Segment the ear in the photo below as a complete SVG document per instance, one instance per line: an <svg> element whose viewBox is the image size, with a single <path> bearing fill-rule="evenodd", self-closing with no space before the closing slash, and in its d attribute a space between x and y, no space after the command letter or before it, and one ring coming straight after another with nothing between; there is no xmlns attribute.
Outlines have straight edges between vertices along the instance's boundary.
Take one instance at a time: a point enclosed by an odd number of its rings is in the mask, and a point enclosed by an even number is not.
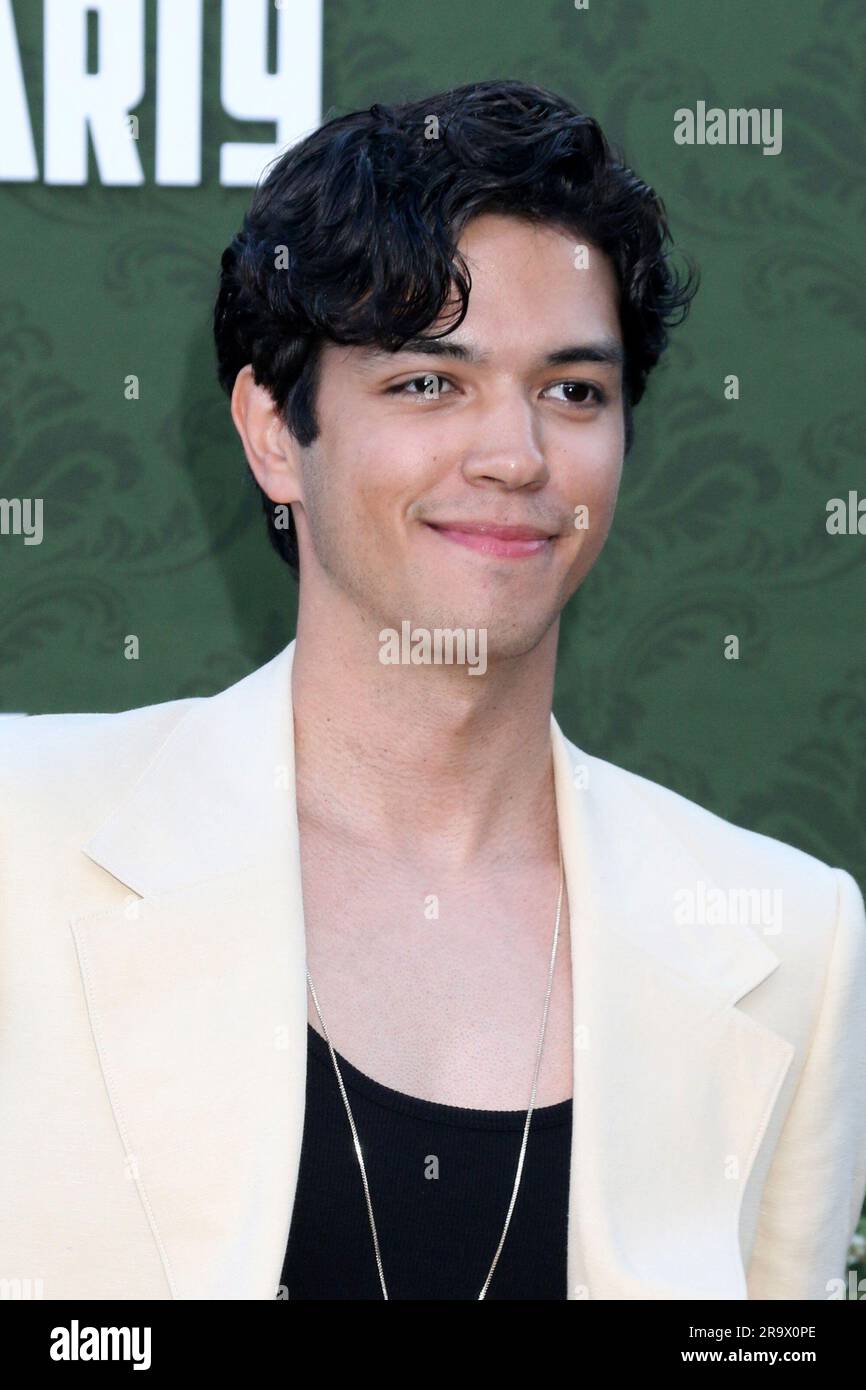
<svg viewBox="0 0 866 1390"><path fill-rule="evenodd" d="M280 417L269 391L255 382L251 364L246 364L237 375L231 398L231 415L242 442L247 459L259 485L274 503L290 503L301 500L301 470L298 444Z"/></svg>

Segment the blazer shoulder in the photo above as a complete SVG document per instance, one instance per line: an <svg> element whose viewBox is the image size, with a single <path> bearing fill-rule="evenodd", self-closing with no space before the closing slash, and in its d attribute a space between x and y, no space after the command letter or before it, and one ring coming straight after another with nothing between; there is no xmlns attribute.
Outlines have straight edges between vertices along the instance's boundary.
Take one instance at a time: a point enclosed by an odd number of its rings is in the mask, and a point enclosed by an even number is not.
<svg viewBox="0 0 866 1390"><path fill-rule="evenodd" d="M590 769L590 782L595 785L598 797L606 803L610 811L628 801L633 814L640 814L664 826L664 833L676 834L699 856L720 863L732 854L740 861L778 870L783 873L825 874L832 872L832 866L812 854L789 843L737 823L660 783L618 765L575 749L581 759Z"/></svg>
<svg viewBox="0 0 866 1390"><path fill-rule="evenodd" d="M644 841L648 855L663 839L684 851L688 862L709 885L720 886L730 893L778 892L784 904L785 931L769 941L775 950L796 952L798 945L828 951L841 917L857 931L865 931L862 890L850 873L799 847L734 822L670 788L616 764L588 754L571 744L572 756L588 769L587 792L591 798L594 816L603 836L627 835Z"/></svg>
<svg viewBox="0 0 866 1390"><path fill-rule="evenodd" d="M729 916L744 912L746 923L785 964L775 983L793 997L807 999L805 1012L816 1010L835 948L844 941L852 977L860 990L866 990L866 914L862 891L852 874L784 841L737 824L664 785L572 747L588 773L587 793L592 799L592 815L602 837L630 837L634 861L650 858L676 865L668 887L695 891L702 879L708 892L721 890L721 907ZM771 907L773 934L765 924L765 904Z"/></svg>
<svg viewBox="0 0 866 1390"><path fill-rule="evenodd" d="M180 722L207 697L188 697L115 712L91 712L12 716L0 720L0 810L17 819L23 812L41 815L50 807L69 810L79 801L95 810L104 794L109 802L145 768Z"/></svg>

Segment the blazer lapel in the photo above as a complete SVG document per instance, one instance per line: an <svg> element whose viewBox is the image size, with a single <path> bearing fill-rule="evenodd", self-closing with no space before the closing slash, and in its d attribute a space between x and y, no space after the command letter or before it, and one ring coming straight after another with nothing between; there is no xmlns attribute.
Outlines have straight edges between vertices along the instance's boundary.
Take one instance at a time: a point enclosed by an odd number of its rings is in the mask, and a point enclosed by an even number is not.
<svg viewBox="0 0 866 1390"><path fill-rule="evenodd" d="M293 641L269 663L215 697L193 702L123 803L84 847L87 855L138 896L71 920L94 1039L124 1150L126 1177L136 1183L173 1299L275 1299L287 1241L300 1159L306 1087L306 964L295 786L291 688ZM568 1229L569 1299L746 1298L738 1234L743 1195L773 1104L793 1056L792 1046L735 1006L777 967L778 957L746 926L675 926L674 893L709 877L698 852L678 840L630 775L577 750L551 717L556 796L569 900L574 999L574 1101Z"/></svg>
<svg viewBox="0 0 866 1390"><path fill-rule="evenodd" d="M307 1005L300 865L295 804L290 678L294 643L273 660L218 696L194 702L122 805L86 844L85 853L142 898L71 921L93 1033L125 1155L125 1174L138 1188L174 1299L276 1299L297 1180L305 1098Z"/></svg>
<svg viewBox="0 0 866 1390"><path fill-rule="evenodd" d="M658 814L662 792L646 798L637 779L569 744L552 718L556 791L570 908L574 1011L574 1095L568 1242L568 1299L742 1299L748 1297L738 1232L744 1192L776 1098L795 1051L790 1043L735 1007L738 1001L776 969L779 959L745 924L677 926L675 908L677 890L714 886L705 864Z"/></svg>

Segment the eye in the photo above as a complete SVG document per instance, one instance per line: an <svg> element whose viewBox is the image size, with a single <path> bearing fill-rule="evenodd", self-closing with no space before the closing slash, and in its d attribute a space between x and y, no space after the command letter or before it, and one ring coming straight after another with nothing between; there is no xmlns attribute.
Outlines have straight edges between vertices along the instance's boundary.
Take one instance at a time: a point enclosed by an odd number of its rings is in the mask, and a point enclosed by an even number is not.
<svg viewBox="0 0 866 1390"><path fill-rule="evenodd" d="M566 403L585 408L595 405L601 405L605 403L606 398L603 391L598 387L591 383L579 381L566 381L557 383L546 389L551 390L562 388L568 390L574 390L593 393L593 399L587 400L567 400Z"/></svg>
<svg viewBox="0 0 866 1390"><path fill-rule="evenodd" d="M405 394L435 399L437 395L442 394L442 383L450 384L447 378L434 373L426 373L419 376L414 377L404 383L400 383L387 388L386 394ZM419 384L419 391L408 391L407 388Z"/></svg>

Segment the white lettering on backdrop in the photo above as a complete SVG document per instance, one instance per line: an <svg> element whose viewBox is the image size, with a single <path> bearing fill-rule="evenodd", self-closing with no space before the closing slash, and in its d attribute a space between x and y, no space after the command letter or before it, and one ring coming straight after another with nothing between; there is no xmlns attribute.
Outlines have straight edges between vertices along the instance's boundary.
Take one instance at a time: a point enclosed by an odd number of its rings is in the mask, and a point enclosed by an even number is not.
<svg viewBox="0 0 866 1390"><path fill-rule="evenodd" d="M82 185L87 181L89 135L99 182L114 186L139 186L152 177L161 186L195 186L201 183L201 149L203 0L158 0L155 72L145 72L145 0L44 0L44 145L41 175L11 0L0 0L0 181ZM220 148L220 183L225 186L254 186L264 168L284 147L315 128L321 120L322 0L293 0L292 5L275 5L272 0L222 0L220 90L223 109L234 119L276 123L274 143L227 141ZM149 91L152 82L156 108L155 150L148 162L130 114ZM88 11L96 13L98 71L87 72ZM276 71L268 71L268 24L276 25Z"/></svg>

